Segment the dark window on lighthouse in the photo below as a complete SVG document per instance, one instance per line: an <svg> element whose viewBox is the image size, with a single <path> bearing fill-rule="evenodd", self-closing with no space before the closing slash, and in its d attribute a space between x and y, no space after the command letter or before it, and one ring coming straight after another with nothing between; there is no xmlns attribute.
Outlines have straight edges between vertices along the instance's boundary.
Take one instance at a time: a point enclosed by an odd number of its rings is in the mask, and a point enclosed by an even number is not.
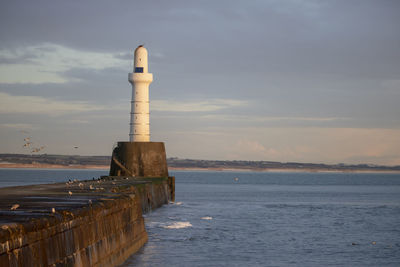
<svg viewBox="0 0 400 267"><path fill-rule="evenodd" d="M135 73L143 73L143 67L135 67Z"/></svg>

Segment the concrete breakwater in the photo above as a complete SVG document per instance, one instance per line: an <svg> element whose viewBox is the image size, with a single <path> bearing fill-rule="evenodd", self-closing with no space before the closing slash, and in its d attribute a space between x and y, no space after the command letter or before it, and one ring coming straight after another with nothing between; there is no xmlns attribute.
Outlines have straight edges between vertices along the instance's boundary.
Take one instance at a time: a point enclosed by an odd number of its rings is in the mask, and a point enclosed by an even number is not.
<svg viewBox="0 0 400 267"><path fill-rule="evenodd" d="M148 238L146 232L142 213L158 207L174 199L174 177L141 178L114 176L107 176L100 179L52 184L0 188L0 267L17 266L115 266L121 264L132 254L142 247Z"/></svg>

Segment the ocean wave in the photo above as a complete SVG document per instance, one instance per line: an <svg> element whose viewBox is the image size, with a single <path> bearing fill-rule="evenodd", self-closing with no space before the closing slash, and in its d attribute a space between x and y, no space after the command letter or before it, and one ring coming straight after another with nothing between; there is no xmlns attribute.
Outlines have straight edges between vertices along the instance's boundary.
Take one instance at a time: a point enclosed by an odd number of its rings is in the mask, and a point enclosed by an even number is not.
<svg viewBox="0 0 400 267"><path fill-rule="evenodd" d="M182 202L176 202L170 201L169 204L174 205L181 205L184 203Z"/></svg>
<svg viewBox="0 0 400 267"><path fill-rule="evenodd" d="M189 222L175 222L169 225L165 226L162 226L167 229L180 229L185 228L192 227L192 224Z"/></svg>
<svg viewBox="0 0 400 267"><path fill-rule="evenodd" d="M200 218L203 220L212 220L213 218L209 216L205 216L205 217Z"/></svg>

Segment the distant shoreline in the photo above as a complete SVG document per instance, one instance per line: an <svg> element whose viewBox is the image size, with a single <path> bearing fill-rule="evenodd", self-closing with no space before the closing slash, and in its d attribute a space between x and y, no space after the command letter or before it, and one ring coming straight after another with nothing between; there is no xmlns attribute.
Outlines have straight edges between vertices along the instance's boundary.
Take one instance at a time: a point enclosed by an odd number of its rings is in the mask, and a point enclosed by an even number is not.
<svg viewBox="0 0 400 267"><path fill-rule="evenodd" d="M233 172L272 172L270 173L278 172L285 173L283 172L300 173L357 173L387 173L400 174L400 171L394 170L356 170L358 169L350 170L338 170L330 169L332 170L322 169L314 169L282 168L271 168L267 169L249 168L188 168L172 167L167 168L171 171L210 171Z"/></svg>
<svg viewBox="0 0 400 267"><path fill-rule="evenodd" d="M102 170L109 169L109 166L103 165L66 165L46 164L26 164L6 163L0 163L0 169L3 168L15 168L28 169L32 168L33 169L66 169L97 169Z"/></svg>
<svg viewBox="0 0 400 267"><path fill-rule="evenodd" d="M287 172L320 173L387 173L400 174L400 171L394 170L367 170L349 169L345 170L325 169L311 169L289 168L271 168L267 169L251 168L216 168L182 167L168 167L169 171L209 171L232 172ZM104 170L108 170L110 165L67 165L45 164L26 164L4 163L0 163L0 169L8 168L23 169L83 169Z"/></svg>

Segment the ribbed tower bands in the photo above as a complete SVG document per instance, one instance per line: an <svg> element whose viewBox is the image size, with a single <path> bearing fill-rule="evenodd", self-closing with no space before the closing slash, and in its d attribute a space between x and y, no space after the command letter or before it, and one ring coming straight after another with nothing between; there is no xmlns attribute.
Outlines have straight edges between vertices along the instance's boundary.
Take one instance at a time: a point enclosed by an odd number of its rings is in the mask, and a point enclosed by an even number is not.
<svg viewBox="0 0 400 267"><path fill-rule="evenodd" d="M150 142L149 112L149 86L153 79L153 75L148 72L148 52L142 45L137 47L134 53L134 65L133 72L129 74L128 79L132 86L132 91L129 142L121 141L114 147L112 157L110 168L110 176L152 177L168 177L168 169L164 142Z"/></svg>
<svg viewBox="0 0 400 267"><path fill-rule="evenodd" d="M128 74L128 79L132 86L131 111L129 141L132 142L149 142L150 140L149 106L149 86L153 79L153 75L148 72L148 50L141 45L136 48L134 55L134 65L133 72Z"/></svg>

